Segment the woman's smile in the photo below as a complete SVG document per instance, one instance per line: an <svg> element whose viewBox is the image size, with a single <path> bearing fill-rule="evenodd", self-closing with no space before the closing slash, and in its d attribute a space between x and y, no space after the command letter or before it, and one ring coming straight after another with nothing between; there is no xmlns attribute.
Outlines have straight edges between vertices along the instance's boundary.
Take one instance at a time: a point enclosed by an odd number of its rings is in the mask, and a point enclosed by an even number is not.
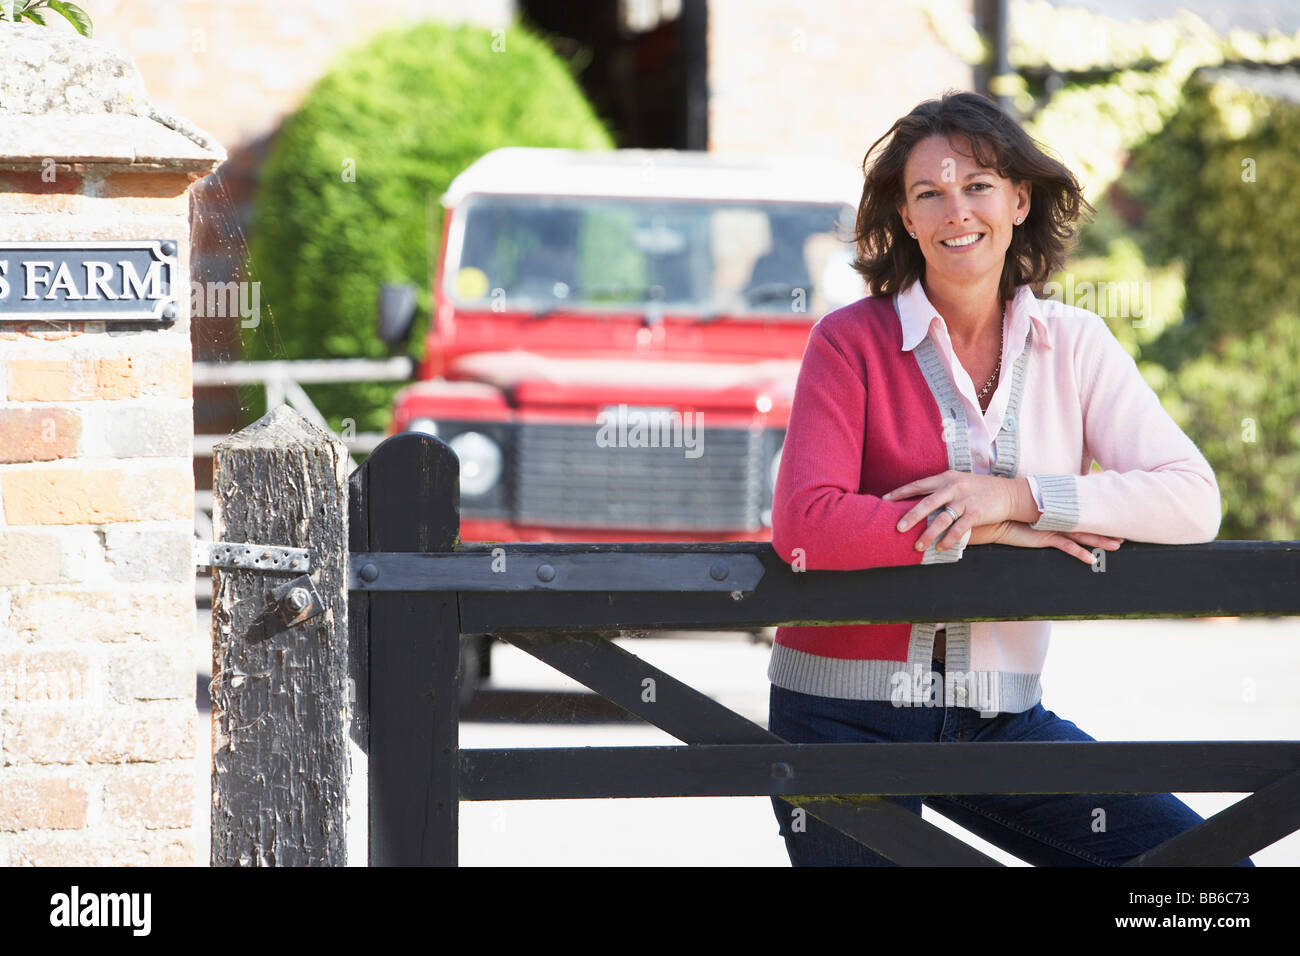
<svg viewBox="0 0 1300 956"><path fill-rule="evenodd" d="M981 232L970 232L951 239L940 240L940 244L952 252L959 253L966 252L974 248L983 240L985 233Z"/></svg>

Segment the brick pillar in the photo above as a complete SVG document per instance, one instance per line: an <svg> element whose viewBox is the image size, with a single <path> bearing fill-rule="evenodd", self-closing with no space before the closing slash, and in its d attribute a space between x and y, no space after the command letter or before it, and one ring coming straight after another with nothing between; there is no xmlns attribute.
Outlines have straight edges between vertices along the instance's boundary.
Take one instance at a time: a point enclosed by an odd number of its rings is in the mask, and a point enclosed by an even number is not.
<svg viewBox="0 0 1300 956"><path fill-rule="evenodd" d="M0 58L0 244L177 239L175 320L121 323L112 319L0 321L0 865L187 865L194 862L195 714L192 424L188 188L224 160L225 152L202 132L151 107L135 64L124 53L67 32L28 24L5 24L4 56ZM11 258L9 283L23 283ZM25 255L0 245L0 257Z"/></svg>

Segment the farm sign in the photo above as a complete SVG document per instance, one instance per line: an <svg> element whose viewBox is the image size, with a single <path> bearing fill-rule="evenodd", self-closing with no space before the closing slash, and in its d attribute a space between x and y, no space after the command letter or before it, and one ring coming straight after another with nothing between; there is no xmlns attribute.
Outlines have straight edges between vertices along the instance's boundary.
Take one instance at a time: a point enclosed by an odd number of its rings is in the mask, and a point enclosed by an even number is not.
<svg viewBox="0 0 1300 956"><path fill-rule="evenodd" d="M0 321L67 321L90 320L168 322L179 315L175 289L178 270L177 241L171 240L0 243Z"/></svg>

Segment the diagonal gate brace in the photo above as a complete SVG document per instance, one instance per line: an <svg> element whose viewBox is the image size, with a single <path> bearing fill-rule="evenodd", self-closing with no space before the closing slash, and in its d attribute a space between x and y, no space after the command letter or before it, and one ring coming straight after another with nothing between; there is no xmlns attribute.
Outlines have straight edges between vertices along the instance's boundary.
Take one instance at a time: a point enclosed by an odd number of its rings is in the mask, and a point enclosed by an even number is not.
<svg viewBox="0 0 1300 956"><path fill-rule="evenodd" d="M779 744L788 742L599 635L582 632L500 632L497 636L521 649L687 744ZM860 843L904 865L977 866L1001 866L996 861L957 838L883 797L865 795L848 797L816 797L799 801L804 810ZM654 688L653 694L645 694L648 685Z"/></svg>
<svg viewBox="0 0 1300 956"><path fill-rule="evenodd" d="M1129 861L1124 865L1134 867L1208 865L1213 866L1231 866L1300 828L1300 771L1292 771L1254 794L1231 805L1203 822Z"/></svg>

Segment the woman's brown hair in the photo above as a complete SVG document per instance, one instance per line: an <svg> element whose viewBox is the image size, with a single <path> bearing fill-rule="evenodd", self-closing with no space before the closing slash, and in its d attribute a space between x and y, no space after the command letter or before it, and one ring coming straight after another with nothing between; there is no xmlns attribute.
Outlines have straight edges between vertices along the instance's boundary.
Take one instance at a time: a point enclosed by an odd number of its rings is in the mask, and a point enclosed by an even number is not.
<svg viewBox="0 0 1300 956"><path fill-rule="evenodd" d="M857 214L854 239L858 251L853 264L874 295L889 295L902 290L922 276L926 261L916 242L911 240L897 209L905 203L904 166L913 146L931 136L967 138L975 162L1017 183L1031 183L1030 211L1024 224L1015 228L1006 256L1000 286L1002 300L1013 299L1016 286L1027 283L1037 294L1050 275L1062 268L1076 234L1073 225L1083 208L1097 212L1084 198L1076 177L1062 163L1048 156L1011 116L988 98L974 93L948 90L939 98L925 101L901 118L869 148L862 164L866 178ZM872 161L872 153L888 139L883 151Z"/></svg>

